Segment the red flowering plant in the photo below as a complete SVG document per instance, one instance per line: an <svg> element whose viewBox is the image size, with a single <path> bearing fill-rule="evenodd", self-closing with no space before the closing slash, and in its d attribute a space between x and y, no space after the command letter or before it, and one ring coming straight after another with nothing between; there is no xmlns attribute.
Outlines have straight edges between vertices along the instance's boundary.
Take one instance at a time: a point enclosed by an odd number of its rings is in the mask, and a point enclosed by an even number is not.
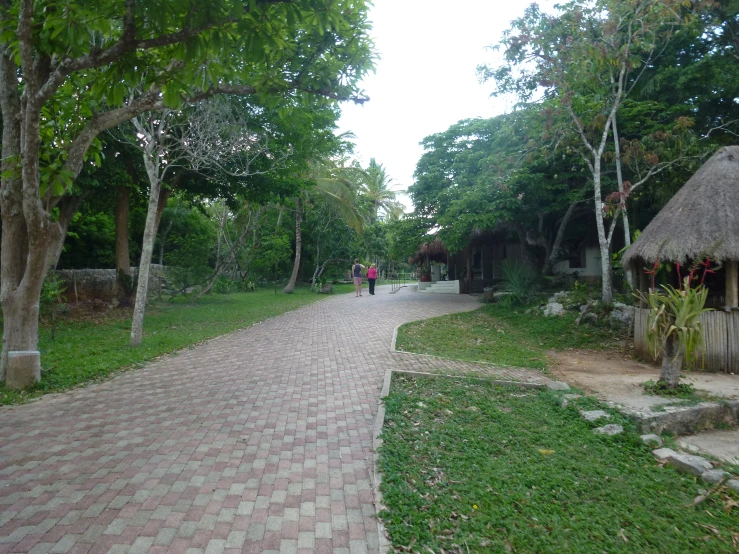
<svg viewBox="0 0 739 554"><path fill-rule="evenodd" d="M658 387L673 391L678 388L680 372L686 359L693 359L703 343L700 315L711 310L704 307L709 291L704 285L706 275L714 272L710 258L706 257L704 261L693 264L684 278L682 274L683 268L680 263L675 264L679 282L679 289L668 285L662 285L660 290L655 287L655 278L661 267L660 261L656 261L651 268L644 272L652 277L652 286L647 294L638 294L650 308L647 330L647 336L654 359L662 356L662 366ZM700 281L696 283L701 272Z"/></svg>

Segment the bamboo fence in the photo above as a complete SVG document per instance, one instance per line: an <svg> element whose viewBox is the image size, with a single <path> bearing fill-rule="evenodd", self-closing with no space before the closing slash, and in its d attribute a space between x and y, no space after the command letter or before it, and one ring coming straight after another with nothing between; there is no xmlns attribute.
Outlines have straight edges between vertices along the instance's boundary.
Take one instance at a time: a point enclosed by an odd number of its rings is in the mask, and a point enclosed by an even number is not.
<svg viewBox="0 0 739 554"><path fill-rule="evenodd" d="M739 373L739 311L717 311L704 312L700 317L703 334L703 347L691 364L696 368L714 372ZM653 360L648 344L647 331L649 309L643 308L636 308L635 312L634 333L634 345L637 356L646 360Z"/></svg>

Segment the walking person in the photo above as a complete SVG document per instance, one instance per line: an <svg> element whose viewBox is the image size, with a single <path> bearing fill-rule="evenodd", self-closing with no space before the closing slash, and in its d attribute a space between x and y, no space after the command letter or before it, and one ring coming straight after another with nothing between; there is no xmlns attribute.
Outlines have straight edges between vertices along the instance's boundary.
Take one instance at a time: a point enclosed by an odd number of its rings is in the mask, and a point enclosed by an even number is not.
<svg viewBox="0 0 739 554"><path fill-rule="evenodd" d="M372 263L370 267L367 272L367 277L369 285L369 294L374 296L375 285L377 277L377 273L376 264Z"/></svg>
<svg viewBox="0 0 739 554"><path fill-rule="evenodd" d="M362 288L362 271L367 268L361 264L360 264L358 259L355 259L352 268L352 273L354 282L356 297L362 296L361 292Z"/></svg>

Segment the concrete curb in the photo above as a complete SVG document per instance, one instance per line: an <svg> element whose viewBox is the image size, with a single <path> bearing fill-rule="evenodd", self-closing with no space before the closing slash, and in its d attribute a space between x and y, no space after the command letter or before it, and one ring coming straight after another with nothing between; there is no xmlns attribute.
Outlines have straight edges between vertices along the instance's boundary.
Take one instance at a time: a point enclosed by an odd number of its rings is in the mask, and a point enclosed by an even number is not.
<svg viewBox="0 0 739 554"><path fill-rule="evenodd" d="M388 370L393 373L422 377L437 378L462 379L490 383L500 386L507 386L530 389L546 389L548 385L539 383L534 383L522 381L514 381L495 379L476 376L462 375L452 375L436 373L430 373L406 370L396 370Z"/></svg>
<svg viewBox="0 0 739 554"><path fill-rule="evenodd" d="M384 398L388 396L392 377L392 370L386 370L381 391L378 411L375 423L372 444L372 478L373 492L378 532L378 538L380 553L385 554L389 552L390 544L384 524L379 516L380 512L385 509L382 495L380 488L381 477L378 469L379 457L379 449L382 444L382 440L380 437L384 425L385 413Z"/></svg>

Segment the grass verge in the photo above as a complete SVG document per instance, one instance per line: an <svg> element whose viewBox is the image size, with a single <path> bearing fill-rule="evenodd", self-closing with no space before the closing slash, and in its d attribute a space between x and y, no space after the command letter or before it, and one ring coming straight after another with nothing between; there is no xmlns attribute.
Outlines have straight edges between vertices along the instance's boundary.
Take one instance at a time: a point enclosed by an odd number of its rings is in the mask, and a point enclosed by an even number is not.
<svg viewBox="0 0 739 554"><path fill-rule="evenodd" d="M396 550L418 552L547 552L557 553L626 552L736 552L739 545L739 508L737 495L723 488L695 507L691 505L700 488L711 488L669 467L661 467L628 423L614 412L610 422L623 424L627 432L613 437L597 436L572 405L562 410L556 402L556 393L496 387L488 383L449 379L428 379L394 375L387 406L379 462L383 475L382 488L386 510L381 514ZM595 408L596 402L585 397L579 407Z"/></svg>
<svg viewBox="0 0 739 554"><path fill-rule="evenodd" d="M569 348L600 349L614 347L618 338L610 328L585 325L575 325L575 315L569 314L559 317L547 318L535 313L526 314L523 309L517 310L491 304L472 312L437 317L404 325L398 331L396 346L398 350L469 361L479 361L497 364L537 369L546 369L546 351L550 349L560 350Z"/></svg>
<svg viewBox="0 0 739 554"><path fill-rule="evenodd" d="M34 387L21 391L13 391L0 384L0 404L15 404L48 393L61 391L103 379L118 371L140 365L155 358L250 325L328 297L309 292L307 288L297 288L293 294L288 295L268 289L261 289L255 292L224 295L212 294L204 297L194 304L189 302L157 303L148 307L145 319L143 344L136 349L129 346L131 320L130 311L113 310L88 321L63 321L58 324L55 340L51 341L51 333L48 327L42 326L39 333L39 346L42 362L42 380ZM353 290L353 285L339 285L335 287L335 293L344 293Z"/></svg>

